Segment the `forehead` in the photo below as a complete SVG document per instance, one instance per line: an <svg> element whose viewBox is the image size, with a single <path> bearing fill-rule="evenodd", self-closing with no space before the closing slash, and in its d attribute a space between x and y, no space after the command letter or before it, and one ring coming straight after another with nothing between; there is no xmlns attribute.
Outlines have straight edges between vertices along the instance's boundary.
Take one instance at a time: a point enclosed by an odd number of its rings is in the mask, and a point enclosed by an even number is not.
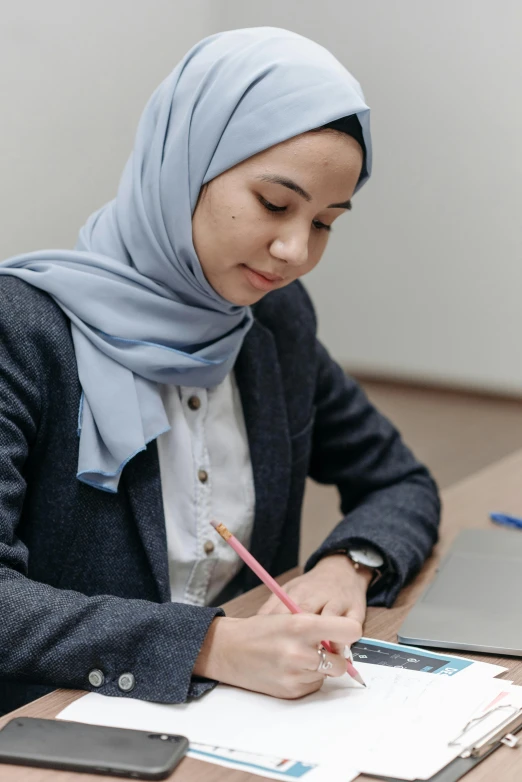
<svg viewBox="0 0 522 782"><path fill-rule="evenodd" d="M347 134L331 130L322 130L304 133L274 146L254 156L240 165L250 175L258 176L267 173L274 173L291 178L298 178L310 186L312 182L331 186L344 185L345 191L351 182L354 188L360 172L363 160L363 152L358 142Z"/></svg>

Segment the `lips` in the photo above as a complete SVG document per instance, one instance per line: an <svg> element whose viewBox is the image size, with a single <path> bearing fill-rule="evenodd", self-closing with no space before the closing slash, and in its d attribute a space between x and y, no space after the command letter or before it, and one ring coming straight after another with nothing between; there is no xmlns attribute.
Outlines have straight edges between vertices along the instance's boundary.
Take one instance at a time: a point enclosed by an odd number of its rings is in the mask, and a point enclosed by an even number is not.
<svg viewBox="0 0 522 782"><path fill-rule="evenodd" d="M258 270L248 266L246 267L260 276L271 282L282 281L284 278L279 275L270 273L265 271Z"/></svg>
<svg viewBox="0 0 522 782"><path fill-rule="evenodd" d="M267 292L277 287L279 283L285 279L279 275L267 272L261 272L251 268L241 263L241 267L250 286L259 291Z"/></svg>

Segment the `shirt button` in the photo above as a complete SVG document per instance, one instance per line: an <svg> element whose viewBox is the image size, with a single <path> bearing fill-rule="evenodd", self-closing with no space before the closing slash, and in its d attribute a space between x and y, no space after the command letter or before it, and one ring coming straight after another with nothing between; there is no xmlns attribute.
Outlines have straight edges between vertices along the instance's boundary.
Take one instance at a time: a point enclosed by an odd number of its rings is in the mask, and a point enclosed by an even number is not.
<svg viewBox="0 0 522 782"><path fill-rule="evenodd" d="M199 470L198 471L198 478L200 482L205 483L207 482L208 478L208 474L205 470L201 469Z"/></svg>
<svg viewBox="0 0 522 782"><path fill-rule="evenodd" d="M119 676L118 682L118 688L124 692L129 692L133 690L135 686L135 676L131 673L124 673Z"/></svg>
<svg viewBox="0 0 522 782"><path fill-rule="evenodd" d="M191 410L195 411L201 408L201 401L199 397L194 395L195 396L191 396L188 400L188 405Z"/></svg>
<svg viewBox="0 0 522 782"><path fill-rule="evenodd" d="M204 547L204 550L207 555L211 554L214 550L214 544L212 541L208 540L204 543L203 549Z"/></svg>
<svg viewBox="0 0 522 782"><path fill-rule="evenodd" d="M103 685L105 681L104 675L102 671L98 669L94 669L89 672L88 677L89 682L92 686L97 688Z"/></svg>

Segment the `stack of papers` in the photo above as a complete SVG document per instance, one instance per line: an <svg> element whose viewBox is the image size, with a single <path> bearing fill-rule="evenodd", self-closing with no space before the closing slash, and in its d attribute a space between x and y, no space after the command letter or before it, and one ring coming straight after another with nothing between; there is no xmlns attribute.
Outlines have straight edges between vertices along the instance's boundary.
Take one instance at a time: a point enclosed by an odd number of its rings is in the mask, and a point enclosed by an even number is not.
<svg viewBox="0 0 522 782"><path fill-rule="evenodd" d="M458 756L480 736L481 722L486 714L489 729L505 719L508 705L515 710L522 707L522 688L494 677L507 669L498 666L370 639L362 639L352 649L355 663L368 686L364 689L349 677L326 679L321 691L297 700L281 700L221 684L200 699L185 704L167 705L89 694L67 707L57 718L86 723L186 735L190 739L190 756L274 779L322 782L333 778L347 782L361 773L410 780L427 780ZM464 727L477 716L482 718L463 733Z"/></svg>

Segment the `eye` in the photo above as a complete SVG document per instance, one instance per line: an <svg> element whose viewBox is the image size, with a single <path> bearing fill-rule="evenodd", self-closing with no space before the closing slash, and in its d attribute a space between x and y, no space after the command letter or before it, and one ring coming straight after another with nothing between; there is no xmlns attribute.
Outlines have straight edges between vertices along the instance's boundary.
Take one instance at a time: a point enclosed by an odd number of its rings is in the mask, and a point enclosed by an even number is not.
<svg viewBox="0 0 522 782"><path fill-rule="evenodd" d="M262 196L259 196L259 200L262 205L269 211L274 212L284 212L287 207L285 206L277 206L263 198Z"/></svg>
<svg viewBox="0 0 522 782"><path fill-rule="evenodd" d="M278 206L270 202L261 196L258 196L258 199L264 208L271 212L280 213L285 212L288 208L285 206ZM313 220L312 224L315 229L330 232L332 231L332 227L317 220Z"/></svg>
<svg viewBox="0 0 522 782"><path fill-rule="evenodd" d="M317 230L324 230L328 232L332 231L332 226L328 225L325 224L317 220L314 220L312 224Z"/></svg>

